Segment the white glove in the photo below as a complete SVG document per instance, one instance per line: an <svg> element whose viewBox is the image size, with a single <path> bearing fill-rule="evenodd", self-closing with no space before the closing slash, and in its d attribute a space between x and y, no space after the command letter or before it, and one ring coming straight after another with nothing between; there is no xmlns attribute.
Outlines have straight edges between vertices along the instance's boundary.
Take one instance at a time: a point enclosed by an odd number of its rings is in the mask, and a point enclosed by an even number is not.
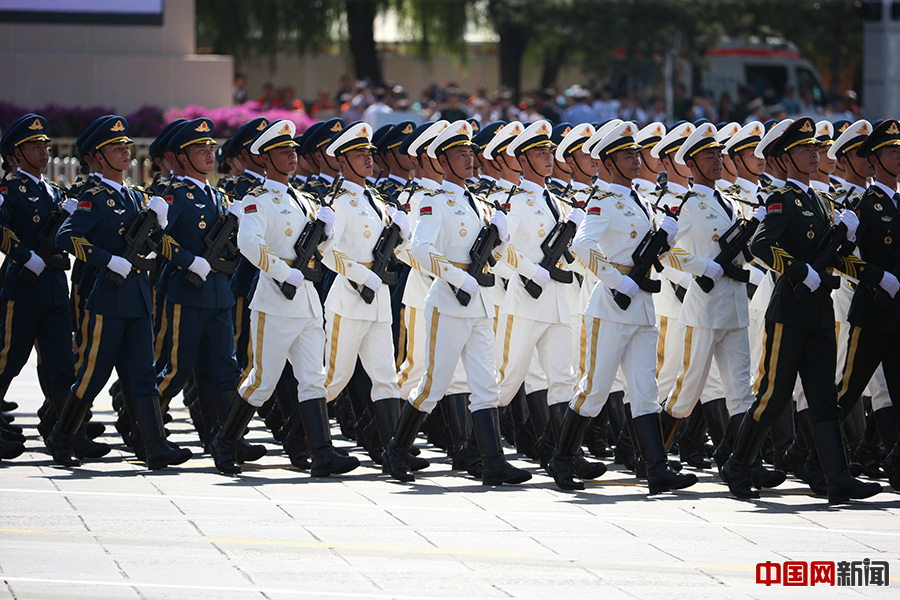
<svg viewBox="0 0 900 600"><path fill-rule="evenodd" d="M467 273L466 273L464 282L462 284L459 289L462 291L467 293L470 297L474 297L478 291L478 284L474 277Z"/></svg>
<svg viewBox="0 0 900 600"><path fill-rule="evenodd" d="M539 265L538 264L536 274L531 278L532 281L543 289L549 282L551 278L548 270Z"/></svg>
<svg viewBox="0 0 900 600"><path fill-rule="evenodd" d="M585 211L579 208L574 208L569 214L568 221L573 223L578 228L584 220L585 216Z"/></svg>
<svg viewBox="0 0 900 600"><path fill-rule="evenodd" d="M196 274L205 282L209 273L210 273L211 267L207 260L200 256L196 256L191 264L188 268L188 270Z"/></svg>
<svg viewBox="0 0 900 600"><path fill-rule="evenodd" d="M132 268L132 266L130 262L124 258L116 255L112 255L107 265L107 266L112 272L116 273L126 279Z"/></svg>
<svg viewBox="0 0 900 600"><path fill-rule="evenodd" d="M767 214L767 210L765 206L760 206L756 208L751 218L757 220L761 222Z"/></svg>
<svg viewBox="0 0 900 600"><path fill-rule="evenodd" d="M31 255L28 261L25 263L24 267L30 270L38 276L42 273L45 268L45 264L44 260L33 251L31 251Z"/></svg>
<svg viewBox="0 0 900 600"><path fill-rule="evenodd" d="M625 275L619 285L616 290L632 299L635 297L639 290L638 285L629 276Z"/></svg>
<svg viewBox="0 0 900 600"><path fill-rule="evenodd" d="M305 277L301 271L292 267L289 276L285 279L284 283L290 284L296 288L299 288L304 281Z"/></svg>
<svg viewBox="0 0 900 600"><path fill-rule="evenodd" d="M667 234L667 241L670 246L674 245L675 237L678 231L678 224L676 220L670 216L666 215L659 224L659 229L664 230Z"/></svg>
<svg viewBox="0 0 900 600"><path fill-rule="evenodd" d="M851 210L845 210L840 213L839 223L844 224L847 228L847 240L851 242L855 241L856 237L856 232L859 225L859 220L857 215Z"/></svg>
<svg viewBox="0 0 900 600"><path fill-rule="evenodd" d="M884 289L893 299L900 290L900 282L896 276L889 272L885 271L884 275L878 286Z"/></svg>
<svg viewBox="0 0 900 600"><path fill-rule="evenodd" d="M326 236L331 237L334 232L335 212L329 207L323 206L318 209L316 219L323 223Z"/></svg>
<svg viewBox="0 0 900 600"><path fill-rule="evenodd" d="M411 233L409 219L407 214L401 211L395 209L393 214L391 216L391 222L397 225L400 230L401 235L404 240L408 240L411 236Z"/></svg>
<svg viewBox="0 0 900 600"><path fill-rule="evenodd" d="M235 216L239 223L243 213L242 206L242 201L236 200L229 205L227 209L227 213Z"/></svg>
<svg viewBox="0 0 900 600"><path fill-rule="evenodd" d="M501 242L508 242L510 238L507 215L500 211L496 211L490 219L490 223L497 227L498 232Z"/></svg>
<svg viewBox="0 0 900 600"><path fill-rule="evenodd" d="M693 276L687 272L679 283L679 286L685 289L688 289L693 280Z"/></svg>
<svg viewBox="0 0 900 600"><path fill-rule="evenodd" d="M749 283L756 286L759 286L765 277L765 272L757 267L750 265L749 268Z"/></svg>
<svg viewBox="0 0 900 600"><path fill-rule="evenodd" d="M821 279L818 273L808 264L807 265L808 273L806 278L803 280L803 284L807 286L812 292L816 291L821 283Z"/></svg>
<svg viewBox="0 0 900 600"><path fill-rule="evenodd" d="M1 208L3 204L5 200L5 199L1 194L0 197L0 206Z"/></svg>
<svg viewBox="0 0 900 600"><path fill-rule="evenodd" d="M61 210L62 210L69 214L73 214L77 207L78 201L72 198L66 198L61 205ZM0 206L2 206L2 202L0 202Z"/></svg>
<svg viewBox="0 0 900 600"><path fill-rule="evenodd" d="M716 282L724 275L724 271L722 267L715 260L711 259L707 259L707 264L703 274L703 276L707 277L711 279Z"/></svg>
<svg viewBox="0 0 900 600"><path fill-rule="evenodd" d="M157 220L160 228L165 228L167 224L168 203L161 196L152 196L149 201L148 208L157 214Z"/></svg>
<svg viewBox="0 0 900 600"><path fill-rule="evenodd" d="M380 277L373 272L370 272L366 280L363 285L368 288L372 290L373 292L377 292L383 283Z"/></svg>

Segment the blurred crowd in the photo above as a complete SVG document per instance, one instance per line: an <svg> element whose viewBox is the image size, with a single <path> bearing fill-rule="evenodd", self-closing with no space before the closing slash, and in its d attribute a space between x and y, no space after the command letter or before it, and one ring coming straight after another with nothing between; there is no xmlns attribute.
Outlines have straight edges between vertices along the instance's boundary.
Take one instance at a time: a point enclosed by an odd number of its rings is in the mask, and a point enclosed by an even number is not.
<svg viewBox="0 0 900 600"><path fill-rule="evenodd" d="M615 118L637 121L642 124L659 121L669 125L680 120L695 121L705 118L712 122L746 122L809 116L817 120L858 120L861 112L855 91L849 90L830 101L818 101L809 87L797 91L792 83L787 83L778 98L769 102L742 89L736 98L724 91L717 97L706 90L692 96L680 82L673 89L672 115L668 114L665 99L659 95L643 98L637 92L616 94L609 84L596 90L576 85L564 89L556 85L523 93L517 101L509 89L490 92L483 83L473 91L466 91L453 81L442 86L435 81L413 98L402 85L373 85L365 81L354 81L345 75L339 79L336 92L322 87L315 99L304 101L296 97L293 87L277 88L270 83L264 84L259 95L254 98L247 94L244 75L237 74L232 98L235 104L254 102L264 109L279 108L303 111L318 122L340 116L346 122L361 120L378 127L380 113L417 113L426 121L474 118L483 123L500 120L530 122L545 118L555 125L562 122L581 123L599 123Z"/></svg>

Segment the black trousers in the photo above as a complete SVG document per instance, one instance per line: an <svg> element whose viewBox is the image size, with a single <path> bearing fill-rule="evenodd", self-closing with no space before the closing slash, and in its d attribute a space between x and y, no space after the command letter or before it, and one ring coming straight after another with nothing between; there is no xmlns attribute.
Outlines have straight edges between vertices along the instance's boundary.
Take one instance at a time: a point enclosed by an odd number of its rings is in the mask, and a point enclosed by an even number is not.
<svg viewBox="0 0 900 600"><path fill-rule="evenodd" d="M890 397L895 410L900 410L900 335L868 328L851 327L848 343L848 353L843 369L843 374L839 394L839 405L845 414L851 410L862 394L879 364L883 364L883 369Z"/></svg>
<svg viewBox="0 0 900 600"><path fill-rule="evenodd" d="M765 353L758 391L754 402L749 411L752 418L764 425L770 426L792 399L796 379L799 374L807 400L812 421L821 421L841 417L837 402L837 390L834 380L836 365L836 341L834 328L812 329L792 327L786 324L767 320L765 326Z"/></svg>

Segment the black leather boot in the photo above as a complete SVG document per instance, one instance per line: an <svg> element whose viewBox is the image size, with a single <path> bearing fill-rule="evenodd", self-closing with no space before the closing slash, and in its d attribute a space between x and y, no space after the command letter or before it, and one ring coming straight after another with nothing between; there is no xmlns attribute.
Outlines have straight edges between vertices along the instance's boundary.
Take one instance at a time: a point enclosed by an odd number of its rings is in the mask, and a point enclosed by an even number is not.
<svg viewBox="0 0 900 600"><path fill-rule="evenodd" d="M508 463L504 457L500 432L498 408L489 408L476 411L472 413L472 422L482 459L482 484L487 485L514 484L522 483L531 479L531 475L528 471L515 467Z"/></svg>
<svg viewBox="0 0 900 600"><path fill-rule="evenodd" d="M618 423L619 423L613 459L615 464L621 464L626 470L634 472L635 468L635 451L634 442L631 433L631 426L624 401L624 392L614 392L608 395L607 405L610 406L610 415L611 425L612 423L614 414Z"/></svg>
<svg viewBox="0 0 900 600"><path fill-rule="evenodd" d="M389 473L391 477L399 481L409 482L414 481L415 477L410 469L409 461L410 457L409 451L427 414L414 408L409 402L405 402L403 406L392 438L387 445L383 458L383 463L382 467L383 473Z"/></svg>
<svg viewBox="0 0 900 600"><path fill-rule="evenodd" d="M313 456L310 474L315 477L325 477L330 475L346 473L358 467L360 463L356 457L345 456L337 452L332 444L326 402L323 397L299 402L300 416L309 441Z"/></svg>
<svg viewBox="0 0 900 600"><path fill-rule="evenodd" d="M82 424L72 438L72 448L75 456L80 459L90 458L93 459L100 458L108 454L111 450L110 446L104 443L93 441L87 434L85 427L88 423L82 420ZM49 396L51 407L47 412L54 415L62 412L63 407L70 392L70 386L60 386L50 391ZM90 411L85 412L85 419Z"/></svg>
<svg viewBox="0 0 900 600"><path fill-rule="evenodd" d="M256 407L249 404L236 392L232 392L230 409L223 420L223 424L211 442L211 448L216 468L221 472L228 475L235 475L242 472L239 459L237 453L238 443L243 436L246 428L256 411Z"/></svg>
<svg viewBox="0 0 900 600"><path fill-rule="evenodd" d="M686 426L682 428L682 433L679 440L679 450L681 461L686 463L695 468L703 470L711 468L711 464L707 457L706 450L706 424L701 405L698 401L691 414L686 420Z"/></svg>
<svg viewBox="0 0 900 600"><path fill-rule="evenodd" d="M662 410L659 415L662 431L662 437L666 451L669 451L675 439L683 419L677 418L669 414L666 410Z"/></svg>
<svg viewBox="0 0 900 600"><path fill-rule="evenodd" d="M74 395L70 390L66 396L58 416L57 422L51 434L45 441L55 463L67 467L79 466L82 462L73 456L75 452L73 447L74 437L83 422L84 416L91 406L91 402L83 400Z"/></svg>
<svg viewBox="0 0 900 600"><path fill-rule="evenodd" d="M610 434L609 403L605 403L597 417L592 419L584 440L583 444L591 455L600 458L608 458L613 456L614 452L610 444Z"/></svg>
<svg viewBox="0 0 900 600"><path fill-rule="evenodd" d="M286 422L282 427L282 445L293 467L302 470L306 470L310 468L312 455L306 434L296 401L294 401L295 406L291 410L290 415Z"/></svg>
<svg viewBox="0 0 900 600"><path fill-rule="evenodd" d="M25 447L23 443L6 439L0 436L0 460L7 459L12 459L18 457L25 451Z"/></svg>
<svg viewBox="0 0 900 600"><path fill-rule="evenodd" d="M580 445L574 452L574 470L578 478L584 480L590 480L598 478L607 472L607 468L605 464L588 460L585 456L584 449ZM568 403L558 403L549 407L551 416L549 425L554 442L560 438L565 415L568 411ZM584 437L591 431L594 419L590 419L590 423L580 439L581 443L584 444ZM547 462L541 464L549 471L549 459L553 459L552 448L551 454Z"/></svg>
<svg viewBox="0 0 900 600"><path fill-rule="evenodd" d="M377 456L370 456L375 464L383 467L383 454L396 428L401 412L404 400L397 398L389 398L376 401L373 404L374 422L381 450ZM430 465L429 461L421 457L410 455L409 462L410 470L414 472L426 468Z"/></svg>
<svg viewBox="0 0 900 600"><path fill-rule="evenodd" d="M564 406L565 410L558 432L554 453L547 469L558 487L563 490L583 490L585 486L583 480L577 476L575 468L575 456L580 451L584 435L590 424L591 418L579 415L565 404L553 405L556 406ZM556 415L560 409L554 409L552 414Z"/></svg>
<svg viewBox="0 0 900 600"><path fill-rule="evenodd" d="M552 452L552 448L547 448L545 434L549 426L550 414L547 402L548 390L539 390L526 395L526 402L528 410L528 420L531 426L531 432L534 441L532 447L530 457L535 458L539 461L543 460L546 455Z"/></svg>
<svg viewBox="0 0 900 600"><path fill-rule="evenodd" d="M894 446L885 458L882 464L890 485L895 491L900 491L900 443L894 445Z"/></svg>
<svg viewBox="0 0 900 600"><path fill-rule="evenodd" d="M714 448L718 448L726 436L729 422L729 416L725 398L716 398L700 406L703 413L707 428L708 433Z"/></svg>
<svg viewBox="0 0 900 600"><path fill-rule="evenodd" d="M854 449L852 455L852 460L860 464L865 476L872 479L882 479L885 475L884 471L881 467L880 437L877 425L876 427L874 412L866 415L864 432L862 437L858 444Z"/></svg>
<svg viewBox="0 0 900 600"><path fill-rule="evenodd" d="M465 466L465 455L468 436L467 415L468 394L447 394L439 401L442 406L441 416L444 420L449 436L449 443L446 450L453 470L463 470Z"/></svg>
<svg viewBox="0 0 900 600"><path fill-rule="evenodd" d="M746 413L740 413L730 417L727 424L725 436L714 452L713 459L720 472L730 457L742 423Z"/></svg>
<svg viewBox="0 0 900 600"><path fill-rule="evenodd" d="M695 475L678 473L669 465L662 437L662 428L658 414L652 413L632 418L638 443L646 467L650 495L673 490L683 489L695 484L698 480Z"/></svg>
<svg viewBox="0 0 900 600"><path fill-rule="evenodd" d="M799 478L809 485L811 490L817 495L823 496L827 495L827 484L818 454L815 450L814 431L809 409L797 412L797 422L799 426L798 434L795 438L794 443L807 450L804 463L797 474Z"/></svg>
<svg viewBox="0 0 900 600"><path fill-rule="evenodd" d="M875 482L864 483L852 477L848 469L839 419L829 419L813 423L813 429L815 445L823 470L827 484L827 495L829 504L844 503L852 499L866 499L883 491L881 485Z"/></svg>
<svg viewBox="0 0 900 600"><path fill-rule="evenodd" d="M732 455L721 470L721 475L728 485L731 492L735 497L745 499L759 498L759 493L754 488L752 477L753 463L757 460L759 450L766 438L769 428L752 419L750 415L746 414L741 424Z"/></svg>
<svg viewBox="0 0 900 600"><path fill-rule="evenodd" d="M149 470L155 470L184 463L193 456L189 449L183 449L166 441L159 400L159 396L146 396L133 399L135 415L144 445L144 460Z"/></svg>
<svg viewBox="0 0 900 600"><path fill-rule="evenodd" d="M239 400L244 402L235 389L215 394L215 405L219 432L223 428L233 407L235 401ZM253 462L261 458L266 455L267 451L266 447L261 444L250 444L243 438L247 431L243 431L237 441L235 446L237 463ZM215 432L212 440L210 442L211 452L212 450L212 443L215 439Z"/></svg>

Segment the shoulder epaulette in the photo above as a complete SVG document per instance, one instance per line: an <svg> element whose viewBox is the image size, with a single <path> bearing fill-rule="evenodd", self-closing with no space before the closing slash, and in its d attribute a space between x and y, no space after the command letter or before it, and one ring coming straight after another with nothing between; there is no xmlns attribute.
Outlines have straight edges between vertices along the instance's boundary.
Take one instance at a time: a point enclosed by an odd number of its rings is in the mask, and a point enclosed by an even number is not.
<svg viewBox="0 0 900 600"><path fill-rule="evenodd" d="M446 192L446 191L440 188L434 190L430 190L423 187L422 189L424 194L430 196L435 196L443 194L447 193Z"/></svg>
<svg viewBox="0 0 900 600"><path fill-rule="evenodd" d="M737 184L734 184L721 191L724 193L735 195L739 195L741 191L741 187Z"/></svg>
<svg viewBox="0 0 900 600"><path fill-rule="evenodd" d="M603 200L607 198L613 197L616 195L612 192L607 190L594 195L591 201L598 201Z"/></svg>
<svg viewBox="0 0 900 600"><path fill-rule="evenodd" d="M89 193L93 195L104 191L109 193L113 192L105 184L101 183L97 183L92 187L85 190L85 193Z"/></svg>
<svg viewBox="0 0 900 600"><path fill-rule="evenodd" d="M249 190L245 195L250 196L257 197L269 191L263 186L259 185Z"/></svg>

